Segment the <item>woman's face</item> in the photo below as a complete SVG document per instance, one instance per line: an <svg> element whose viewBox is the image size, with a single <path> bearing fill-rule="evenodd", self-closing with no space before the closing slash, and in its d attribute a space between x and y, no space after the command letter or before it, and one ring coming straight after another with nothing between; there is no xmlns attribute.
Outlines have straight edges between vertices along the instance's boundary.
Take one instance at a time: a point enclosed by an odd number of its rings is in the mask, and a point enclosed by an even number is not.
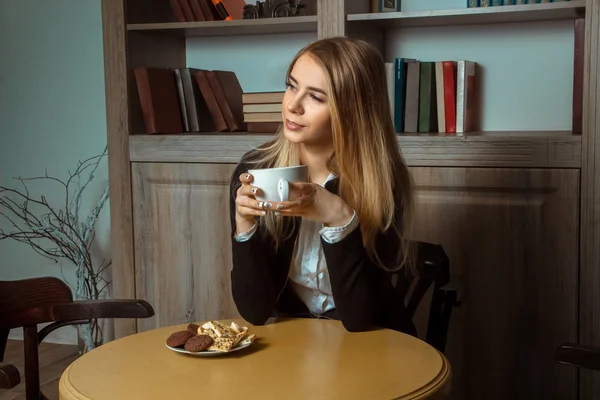
<svg viewBox="0 0 600 400"><path fill-rule="evenodd" d="M287 140L298 144L330 146L332 142L331 117L329 109L325 75L320 65L309 54L304 54L295 62L287 82L287 88L284 95L282 106L282 114L284 126L284 134Z"/></svg>

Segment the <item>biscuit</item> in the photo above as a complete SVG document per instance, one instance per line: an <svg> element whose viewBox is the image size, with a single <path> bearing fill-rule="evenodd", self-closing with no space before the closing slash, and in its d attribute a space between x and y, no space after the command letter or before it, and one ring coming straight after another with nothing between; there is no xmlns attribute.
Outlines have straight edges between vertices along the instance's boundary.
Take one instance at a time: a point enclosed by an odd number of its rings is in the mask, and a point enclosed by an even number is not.
<svg viewBox="0 0 600 400"><path fill-rule="evenodd" d="M186 331L179 331L175 332L168 337L166 341L166 344L171 347L179 347L184 346L187 341L194 335L189 332L190 331L184 330Z"/></svg>
<svg viewBox="0 0 600 400"><path fill-rule="evenodd" d="M191 352L199 352L204 350L209 347L213 344L213 340L210 336L206 335L198 335L188 339L185 345L185 350Z"/></svg>
<svg viewBox="0 0 600 400"><path fill-rule="evenodd" d="M187 331L194 335L194 336L198 334L199 325L192 323L190 323L187 328Z"/></svg>

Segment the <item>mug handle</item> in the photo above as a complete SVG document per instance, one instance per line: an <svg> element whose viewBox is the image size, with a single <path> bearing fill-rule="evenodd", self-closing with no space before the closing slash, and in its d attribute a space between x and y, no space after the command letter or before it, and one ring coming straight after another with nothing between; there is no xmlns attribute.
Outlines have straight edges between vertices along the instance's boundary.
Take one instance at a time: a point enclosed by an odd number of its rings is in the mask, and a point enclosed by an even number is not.
<svg viewBox="0 0 600 400"><path fill-rule="evenodd" d="M289 182L285 179L281 178L278 182L278 194L281 202L290 200L289 199Z"/></svg>

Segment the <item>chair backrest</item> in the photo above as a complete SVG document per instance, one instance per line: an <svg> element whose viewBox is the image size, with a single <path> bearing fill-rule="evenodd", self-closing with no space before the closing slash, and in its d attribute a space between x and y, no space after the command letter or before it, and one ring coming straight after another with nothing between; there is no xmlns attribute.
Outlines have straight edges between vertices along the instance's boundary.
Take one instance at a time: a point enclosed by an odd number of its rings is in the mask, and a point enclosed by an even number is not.
<svg viewBox="0 0 600 400"><path fill-rule="evenodd" d="M31 325L35 325L53 321L52 306L71 303L73 302L71 290L63 281L54 277L42 277L10 281L0 281L0 363L3 359L10 329Z"/></svg>
<svg viewBox="0 0 600 400"><path fill-rule="evenodd" d="M433 291L429 313L425 341L444 353L446 343L448 326L452 307L456 306L457 294L455 290L447 290L443 287L450 282L450 264L449 259L441 245L424 242L415 242L416 260L416 275L404 269L398 271L392 281L398 298L403 298L408 315L413 318L426 293L433 285ZM406 274L399 280L399 274Z"/></svg>
<svg viewBox="0 0 600 400"><path fill-rule="evenodd" d="M0 281L0 329L10 329L24 326L49 322L53 320L52 316L47 314L48 307L64 304L68 304L73 302L72 292L68 286L60 279L53 277L41 277L39 278L34 278L11 281Z"/></svg>

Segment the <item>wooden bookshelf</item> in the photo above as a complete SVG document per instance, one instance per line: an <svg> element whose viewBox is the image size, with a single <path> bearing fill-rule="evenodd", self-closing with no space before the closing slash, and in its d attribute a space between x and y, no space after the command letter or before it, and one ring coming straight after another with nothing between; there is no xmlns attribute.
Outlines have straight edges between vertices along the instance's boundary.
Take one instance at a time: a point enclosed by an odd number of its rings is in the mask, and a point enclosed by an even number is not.
<svg viewBox="0 0 600 400"><path fill-rule="evenodd" d="M176 35L186 37L227 36L274 34L294 33L313 32L317 32L317 16L297 16L299 17L254 19L242 20L221 21L189 22L182 23L178 22L149 23L145 24L127 24L127 30L131 32L146 32L160 34Z"/></svg>
<svg viewBox="0 0 600 400"><path fill-rule="evenodd" d="M585 0L578 0L565 2L476 8L455 9L447 10L415 11L382 13L347 14L347 21L352 25L362 25L375 26L381 28L415 27L483 24L528 22L573 19L583 17L585 13Z"/></svg>
<svg viewBox="0 0 600 400"><path fill-rule="evenodd" d="M187 38L227 36L232 38L250 36L265 43L271 35L286 33L315 33L318 38L339 35L363 37L381 49L390 48L391 36L411 33L388 31L394 28L525 23L582 18L586 20L582 132L533 130L470 132L460 136L433 133L398 134L398 144L411 169L415 183L417 212L414 235L416 239L442 244L451 261L451 269L464 278L463 305L452 312L447 353L453 369L453 400L524 398L531 395L569 400L595 398L600 391L600 379L583 370L578 372L553 363L554 348L565 340L600 346L600 304L596 299L600 288L600 189L597 185L600 169L600 0L579 0L554 3L446 10L368 13L370 0L318 0L318 14L313 16L272 19L178 23L170 12L168 0L102 0L111 209L114 297L148 299L158 312L152 320L115 320L116 337L181 321L228 317L235 311L228 288L230 232L227 220L230 177L242 154L270 139L274 135L237 132L144 135L130 68L147 65L170 68L203 67L191 64ZM194 277L222 283L208 290L200 282L187 286ZM194 48L210 57L196 42ZM574 54L555 54L563 59Z"/></svg>

